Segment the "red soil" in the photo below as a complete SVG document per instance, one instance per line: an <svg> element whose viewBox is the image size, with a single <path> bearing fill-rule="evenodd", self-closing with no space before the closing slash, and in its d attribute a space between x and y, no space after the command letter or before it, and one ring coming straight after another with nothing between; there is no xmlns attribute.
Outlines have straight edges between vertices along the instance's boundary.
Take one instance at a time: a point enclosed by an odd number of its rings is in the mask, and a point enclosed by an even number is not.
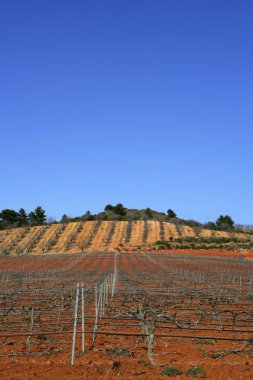
<svg viewBox="0 0 253 380"><path fill-rule="evenodd" d="M7 344L7 340L0 338L0 379L26 379L48 379L52 380L77 379L165 379L161 374L164 367L151 365L148 361L146 340L132 336L98 335L94 344L91 340L91 333L86 336L86 354L77 354L75 366L70 365L72 335L67 333L63 336L59 336L57 341L38 346L32 344L38 339L31 337L31 353L27 353L26 341L27 337L18 339L20 343L15 342ZM193 339L172 338L164 337L160 338L156 337L154 345L155 361L161 365L179 367L183 374L172 378L180 380L191 379L185 372L192 366L201 366L207 375L201 374L196 377L219 380L246 379L253 379L253 346L240 342L212 340L200 341ZM48 259L41 257L6 258L0 260L0 270L5 273L42 270L55 270L61 268L64 272L61 277L51 278L55 286L66 277L73 274L73 282L70 277L67 283L74 285L79 275L93 273L96 281L103 273L113 271L114 257L108 253L108 259L106 255L93 255L85 256L73 255L55 256ZM155 281L159 279L162 269L154 263L144 258L139 253L118 255L118 264L123 272L134 280L139 275L141 281L144 275L150 274L150 281L147 285L147 289L152 287ZM242 257L253 260L253 253L213 251L197 251L181 250L172 252L179 255L188 254L201 257L205 260L208 256L234 258ZM108 351L116 347L124 347L132 353L132 357L110 356ZM173 264L176 271L188 269L188 259ZM197 271L200 265L206 274L213 271L203 263L193 262L192 269ZM237 263L223 261L225 263L218 263L229 268L239 267ZM129 333L136 333L139 328L128 326L125 330ZM221 358L214 359L209 356L221 349ZM243 352L229 353L228 350L243 348ZM77 339L77 349L81 350L80 334ZM213 337L213 332L205 331L205 336ZM47 349L41 357L40 353L40 347ZM154 251L154 258L162 252ZM216 336L222 336L222 332L217 331ZM57 348L65 350L57 352L53 350ZM111 327L110 332L114 331L115 327ZM156 263L160 263L158 257ZM49 289L51 284L47 284Z"/></svg>

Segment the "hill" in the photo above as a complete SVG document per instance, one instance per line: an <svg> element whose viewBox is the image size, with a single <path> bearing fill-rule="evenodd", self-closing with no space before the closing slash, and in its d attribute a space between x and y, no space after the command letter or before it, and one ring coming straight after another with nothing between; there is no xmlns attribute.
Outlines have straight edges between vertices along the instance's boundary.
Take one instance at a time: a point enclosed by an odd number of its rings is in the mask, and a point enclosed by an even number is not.
<svg viewBox="0 0 253 380"><path fill-rule="evenodd" d="M85 221L65 223L58 223L46 225L30 227L17 228L0 231L0 255L16 255L50 253L72 253L88 251L124 250L141 249L213 249L236 250L253 250L253 235L249 233L238 232L218 231L206 229L201 226L192 227L188 225L175 224L168 222L148 220L136 221L106 221L96 220L94 221Z"/></svg>

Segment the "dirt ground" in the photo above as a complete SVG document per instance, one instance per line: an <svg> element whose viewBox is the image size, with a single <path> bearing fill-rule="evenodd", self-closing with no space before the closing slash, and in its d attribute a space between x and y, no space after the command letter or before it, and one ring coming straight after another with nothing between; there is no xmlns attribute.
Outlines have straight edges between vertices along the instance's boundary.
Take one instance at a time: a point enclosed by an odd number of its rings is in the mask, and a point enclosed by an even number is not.
<svg viewBox="0 0 253 380"><path fill-rule="evenodd" d="M198 378L204 378L218 380L240 379L244 380L253 378L253 358L248 354L239 355L231 354L225 357L218 359L205 358L205 346L197 347L193 351L192 347L184 342L174 342L167 342L166 346L161 351L159 361L164 363L164 367L159 366L155 367L150 365L146 357L145 349L139 347L133 353L133 357L128 358L118 357L111 357L104 352L102 346L91 352L88 352L77 358L74 366L70 366L70 359L69 355L62 355L55 358L52 356L45 358L25 357L1 358L0 378L9 380L24 379L46 379L50 380L55 379L118 379L163 379L169 376L161 375L161 373L166 367L177 367L184 373L181 375L173 376L173 378L182 379L188 379L193 378L185 373L191 366L203 368L204 373L195 376Z"/></svg>
<svg viewBox="0 0 253 380"><path fill-rule="evenodd" d="M202 378L220 380L226 380L253 379L253 339L248 339L244 341L227 341L212 339L197 339L193 337L186 339L179 337L156 337L154 343L154 359L157 365L151 365L147 356L147 343L145 337L133 336L97 335L95 343L92 342L92 335L87 333L85 348L86 352L81 354L81 336L77 338L75 366L71 366L71 350L72 334L67 334L63 337L59 338L55 344L53 340L43 344L37 345L38 338L31 337L31 348L28 352L26 338L8 339L0 338L0 379L12 380L47 379L53 380L78 379L155 379L173 378L180 379ZM49 269L69 267L74 280L83 273L88 273L92 276L97 276L113 267L113 256L108 260L105 255L93 257L90 255L85 262L80 256L75 256L73 266L71 256L65 256L65 260L59 256L43 263L35 258L31 258L33 271L39 267ZM155 277L159 277L159 270L152 261L147 261L145 269L143 265L143 258L139 259L137 254L127 253L120 258L119 262L122 267L123 273L132 278L135 273L153 273L154 277L150 277L153 283ZM243 261L253 260L253 253L206 251L182 251L176 252L179 256L187 254L199 256L204 258L208 257L239 258L243 257ZM13 266L16 270L29 270L29 260L17 258ZM0 270L10 273L13 261L9 258L0 262ZM232 262L228 265L225 260L217 264L226 267L231 267L231 271L235 271L239 264ZM136 328L130 326L126 328L128 333L136 333ZM167 375L176 368L181 374ZM222 337L223 332L217 329L214 335ZM188 266L187 257L184 262L179 263L184 268ZM213 337L213 332L209 333L205 331L205 337ZM4 326L2 326L0 335L4 333ZM155 252L154 255L161 255L161 252ZM1 277L3 283L5 277ZM112 326L110 332L114 331ZM42 354L40 348L44 349ZM210 268L206 268L207 273ZM61 276L66 276L65 272ZM147 282L148 286L153 286Z"/></svg>

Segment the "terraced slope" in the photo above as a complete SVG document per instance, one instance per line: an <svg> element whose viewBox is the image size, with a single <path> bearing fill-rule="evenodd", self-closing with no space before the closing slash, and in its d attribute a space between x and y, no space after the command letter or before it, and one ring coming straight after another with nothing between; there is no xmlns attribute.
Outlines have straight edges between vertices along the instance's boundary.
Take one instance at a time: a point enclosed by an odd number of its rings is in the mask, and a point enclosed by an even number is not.
<svg viewBox="0 0 253 380"><path fill-rule="evenodd" d="M133 222L121 221L117 222L111 221L88 221L86 222L75 222L67 224L54 224L47 226L41 226L22 228L18 228L11 230L0 231L0 254L5 255L20 255L30 253L38 254L43 253L73 253L83 251L95 251L110 250L114 248L127 248L145 245L152 246L155 242L169 241L173 248L179 248L187 243L194 244L205 241L209 244L213 243L218 244L220 240L229 247L235 248L235 244L245 249L245 244L253 244L253 235L242 233L232 233L220 231L213 231L185 226L175 225L171 223L155 221L131 221Z"/></svg>

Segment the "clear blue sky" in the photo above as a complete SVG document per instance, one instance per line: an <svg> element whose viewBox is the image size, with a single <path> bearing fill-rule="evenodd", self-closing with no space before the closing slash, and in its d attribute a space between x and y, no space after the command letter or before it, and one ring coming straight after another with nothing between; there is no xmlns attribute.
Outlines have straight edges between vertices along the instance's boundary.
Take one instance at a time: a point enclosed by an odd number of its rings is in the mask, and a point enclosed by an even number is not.
<svg viewBox="0 0 253 380"><path fill-rule="evenodd" d="M213 0L111 0L92 1L10 0L1 2L0 9L0 147L1 173L0 210L6 208L18 209L23 207L29 212L39 204L46 209L47 215L59 218L65 213L72 216L84 214L88 210L95 214L107 204L123 203L128 208L150 208L162 211L172 208L181 218L191 218L201 221L215 220L221 214L230 214L237 223L253 223L253 47L253 1Z"/></svg>

